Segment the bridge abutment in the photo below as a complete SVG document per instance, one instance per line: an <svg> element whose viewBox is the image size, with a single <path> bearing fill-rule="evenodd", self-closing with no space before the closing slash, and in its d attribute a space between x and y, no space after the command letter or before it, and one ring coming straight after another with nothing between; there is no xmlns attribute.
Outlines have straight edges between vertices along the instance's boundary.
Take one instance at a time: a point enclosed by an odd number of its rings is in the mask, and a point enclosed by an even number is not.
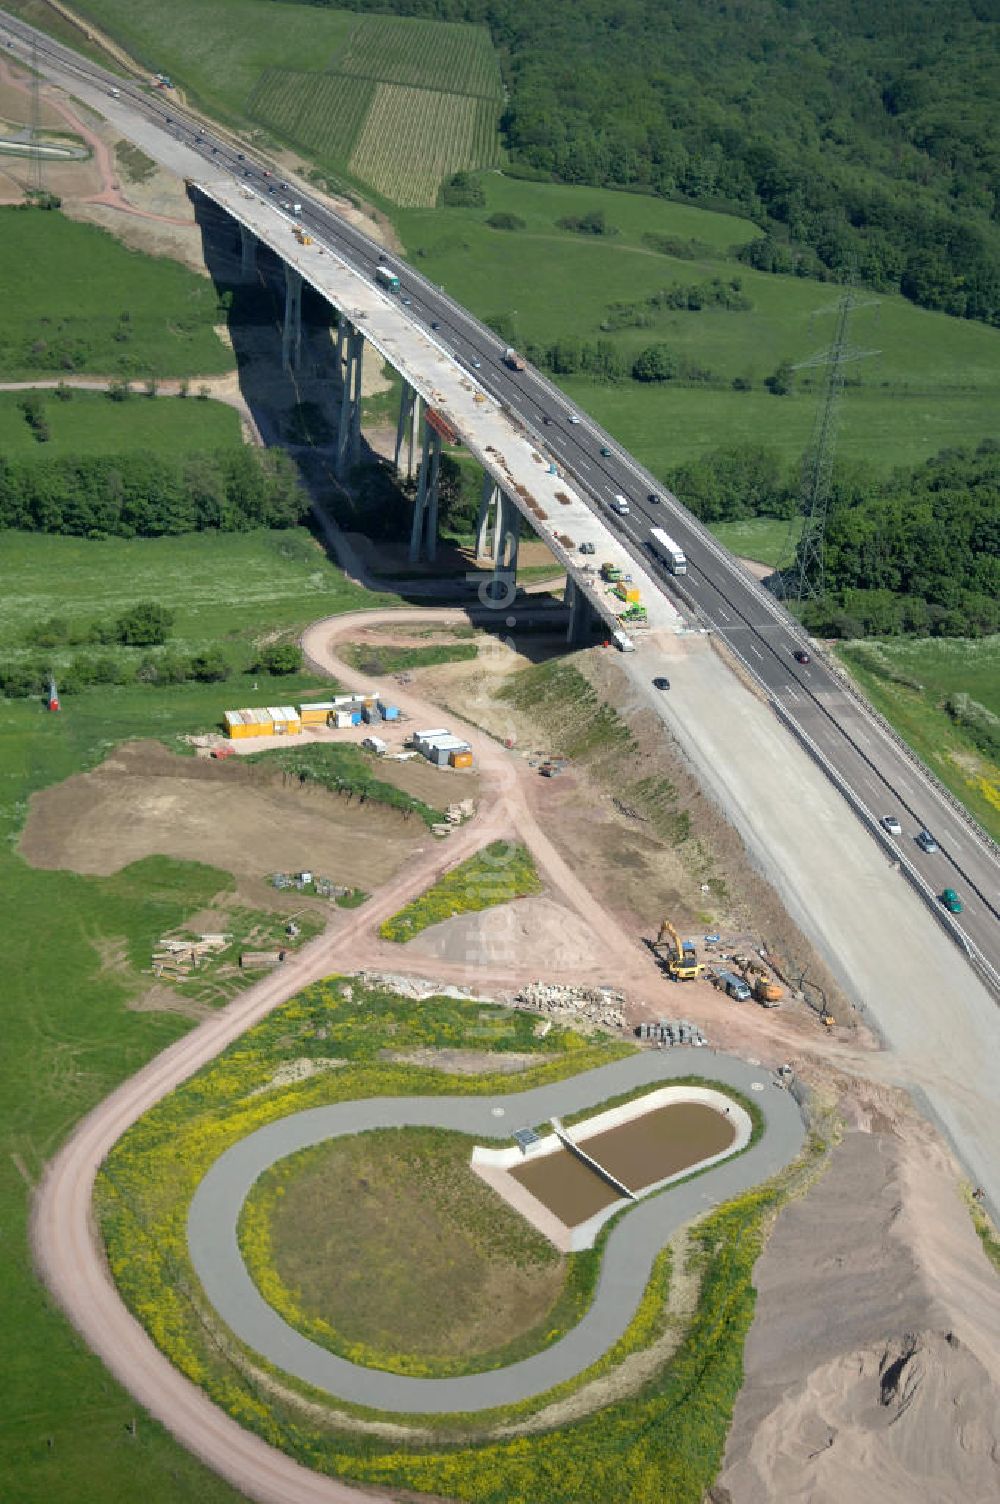
<svg viewBox="0 0 1000 1504"><path fill-rule="evenodd" d="M567 641L571 646L578 647L589 644L594 622L597 618L592 606L585 593L571 575L567 574L564 601L569 610L569 620L567 632Z"/></svg>

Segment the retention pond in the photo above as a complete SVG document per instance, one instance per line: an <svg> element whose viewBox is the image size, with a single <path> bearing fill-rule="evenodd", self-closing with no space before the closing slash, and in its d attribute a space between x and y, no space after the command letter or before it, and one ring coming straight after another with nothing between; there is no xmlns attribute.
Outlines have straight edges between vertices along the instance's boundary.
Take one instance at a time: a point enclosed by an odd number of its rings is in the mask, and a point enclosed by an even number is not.
<svg viewBox="0 0 1000 1504"><path fill-rule="evenodd" d="M698 1102L674 1102L651 1110L609 1129L592 1133L571 1131L569 1135L594 1165L565 1145L512 1167L509 1174L568 1227L574 1227L624 1199L614 1180L636 1195L728 1150L736 1138L736 1125L723 1110Z"/></svg>

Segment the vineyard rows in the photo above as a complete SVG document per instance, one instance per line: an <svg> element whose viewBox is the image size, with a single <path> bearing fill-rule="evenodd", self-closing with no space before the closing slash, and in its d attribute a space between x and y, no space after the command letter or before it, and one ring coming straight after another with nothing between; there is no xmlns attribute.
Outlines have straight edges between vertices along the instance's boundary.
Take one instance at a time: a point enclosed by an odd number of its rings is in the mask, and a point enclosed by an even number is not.
<svg viewBox="0 0 1000 1504"><path fill-rule="evenodd" d="M433 206L442 179L463 168L491 166L498 162L497 105L495 101L380 83L350 159L349 170L385 196L403 207Z"/></svg>
<svg viewBox="0 0 1000 1504"><path fill-rule="evenodd" d="M370 80L358 77L269 69L261 77L248 100L247 109L253 118L320 157L342 162L348 159L360 132L377 86Z"/></svg>
<svg viewBox="0 0 1000 1504"><path fill-rule="evenodd" d="M404 18L374 17L362 19L352 32L346 47L335 55L330 65L331 71L407 86L500 101L503 91L498 62L486 27Z"/></svg>

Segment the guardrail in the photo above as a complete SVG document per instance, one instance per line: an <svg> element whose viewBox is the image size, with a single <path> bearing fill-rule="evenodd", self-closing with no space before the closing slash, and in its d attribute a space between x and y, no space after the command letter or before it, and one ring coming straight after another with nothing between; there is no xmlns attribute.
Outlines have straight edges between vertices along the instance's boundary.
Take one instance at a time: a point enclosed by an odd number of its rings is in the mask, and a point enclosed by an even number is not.
<svg viewBox="0 0 1000 1504"><path fill-rule="evenodd" d="M970 829L971 833L979 840L993 859L1000 863L1000 847L952 791L945 785L895 729L887 719L869 700L831 653L823 652L822 659L827 669L862 711L907 758L922 777L928 781Z"/></svg>
<svg viewBox="0 0 1000 1504"><path fill-rule="evenodd" d="M972 942L947 910L942 907L937 895L882 828L878 818L872 813L822 751L779 702L771 697L770 705L776 715L847 801L861 822L877 840L891 862L892 869L904 876L938 923L958 946L995 998L1000 1002L1000 975Z"/></svg>

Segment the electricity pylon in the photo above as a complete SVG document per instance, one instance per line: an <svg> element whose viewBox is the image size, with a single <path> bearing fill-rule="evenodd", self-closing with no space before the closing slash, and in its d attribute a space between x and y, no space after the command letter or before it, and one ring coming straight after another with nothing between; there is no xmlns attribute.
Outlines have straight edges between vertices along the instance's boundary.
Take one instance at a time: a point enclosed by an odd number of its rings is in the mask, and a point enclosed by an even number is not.
<svg viewBox="0 0 1000 1504"><path fill-rule="evenodd" d="M799 601L824 595L824 541L836 445L838 412L848 363L878 354L878 350L862 350L847 343L851 315L859 307L873 305L857 303L852 280L835 307L837 317L833 341L829 347L792 366L793 371L829 366L826 387L803 464L801 487L802 512L806 518L796 548L790 545L785 554L794 554L795 562L788 571L793 578L780 574L782 595Z"/></svg>

